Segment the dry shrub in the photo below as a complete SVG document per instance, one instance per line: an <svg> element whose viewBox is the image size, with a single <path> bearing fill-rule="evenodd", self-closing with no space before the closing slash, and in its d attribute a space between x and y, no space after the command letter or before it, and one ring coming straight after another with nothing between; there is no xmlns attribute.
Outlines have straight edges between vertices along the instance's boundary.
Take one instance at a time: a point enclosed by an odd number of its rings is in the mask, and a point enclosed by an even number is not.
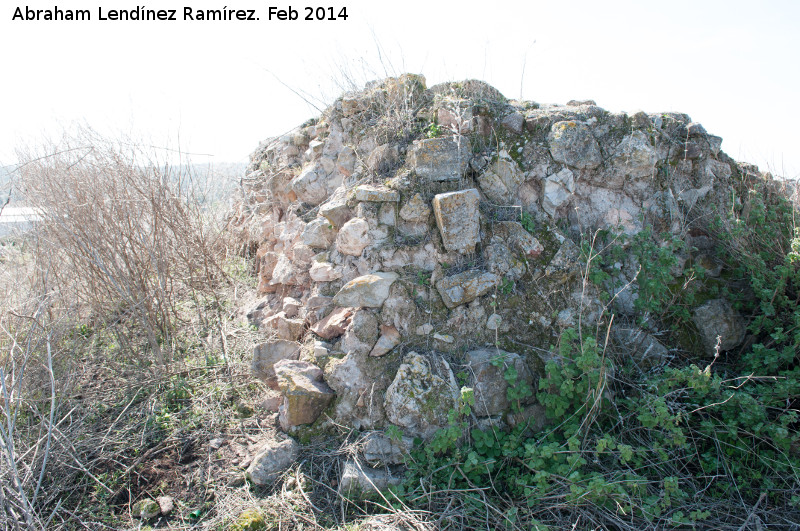
<svg viewBox="0 0 800 531"><path fill-rule="evenodd" d="M190 170L159 161L152 150L144 150L135 144L106 140L90 129L84 129L56 144L20 153L19 184L26 202L40 211L43 220L36 232L39 287L42 292L59 291L65 300L81 302L94 318L126 324L130 337L142 334L159 364L169 362L175 346L175 333L182 321L180 302L190 300L205 302L215 298L215 285L223 276L219 260L225 250L219 230L211 223L208 208L197 199L198 184Z"/></svg>

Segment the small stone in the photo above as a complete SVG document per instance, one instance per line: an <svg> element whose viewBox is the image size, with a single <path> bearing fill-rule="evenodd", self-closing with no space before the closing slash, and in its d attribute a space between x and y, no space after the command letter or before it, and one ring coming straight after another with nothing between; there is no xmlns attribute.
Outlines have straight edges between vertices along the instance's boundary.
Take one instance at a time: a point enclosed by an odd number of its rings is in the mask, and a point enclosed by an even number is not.
<svg viewBox="0 0 800 531"><path fill-rule="evenodd" d="M161 509L159 503L154 500L148 498L135 503L131 509L134 517L139 518L146 521L154 518L161 514Z"/></svg>
<svg viewBox="0 0 800 531"><path fill-rule="evenodd" d="M418 176L433 181L456 181L462 178L466 169L471 155L469 138L459 135L455 139L451 136L438 138L426 139L415 141L408 155L408 161Z"/></svg>
<svg viewBox="0 0 800 531"><path fill-rule="evenodd" d="M387 188L370 185L361 185L356 188L355 193L355 198L357 201L376 202L397 202L400 200L400 196L399 192Z"/></svg>
<svg viewBox="0 0 800 531"><path fill-rule="evenodd" d="M323 373L321 369L315 365L307 362L291 360L283 360L274 365L279 387L284 398L283 403L279 409L279 421L282 428L287 431L291 428L300 425L313 423L325 409L334 397L335 393L322 379Z"/></svg>
<svg viewBox="0 0 800 531"><path fill-rule="evenodd" d="M602 161L600 148L589 127L585 124L573 121L561 121L553 124L548 135L551 156L558 162L580 169L593 169L599 166Z"/></svg>
<svg viewBox="0 0 800 531"><path fill-rule="evenodd" d="M342 278L342 272L338 269L334 267L334 265L328 262L315 262L311 267L309 271L310 279L316 282L328 282Z"/></svg>
<svg viewBox="0 0 800 531"><path fill-rule="evenodd" d="M222 438L216 437L218 438L211 439L209 442L209 447L212 449L216 450L220 448L225 444L225 440Z"/></svg>
<svg viewBox="0 0 800 531"><path fill-rule="evenodd" d="M311 331L323 339L329 340L344 334L350 323L351 317L353 314L353 308L336 308L323 319L310 328Z"/></svg>
<svg viewBox="0 0 800 531"><path fill-rule="evenodd" d="M352 213L350 209L347 205L347 192L343 189L339 189L324 203L319 208L319 215L323 216L330 224L334 230L339 230L346 222L352 218Z"/></svg>
<svg viewBox="0 0 800 531"><path fill-rule="evenodd" d="M533 388L533 378L522 358L518 354L510 353L496 348L494 349L483 349L467 352L466 357L467 373L471 376L475 402L474 407L475 414L480 417L487 417L502 414L512 406L507 397L508 382L505 378L506 369L512 366L517 375L517 386L527 385L531 392L530 398L534 397Z"/></svg>
<svg viewBox="0 0 800 531"><path fill-rule="evenodd" d="M270 390L261 401L259 404L259 407L266 411L273 413L278 412L279 408L283 401L283 398L281 394ZM276 388L277 386L277 379L276 381Z"/></svg>
<svg viewBox="0 0 800 531"><path fill-rule="evenodd" d="M488 319L486 325L487 329L492 330L497 330L502 322L502 317L494 312Z"/></svg>
<svg viewBox="0 0 800 531"><path fill-rule="evenodd" d="M406 355L385 395L384 405L387 417L392 423L402 428L405 433L412 436L430 437L440 428L448 424L447 413L455 407L457 389L454 377L447 362L439 357L428 357L412 352Z"/></svg>
<svg viewBox="0 0 800 531"><path fill-rule="evenodd" d="M282 340L275 340L257 345L254 349L252 368L254 376L266 382L269 387L277 388L276 376L274 370L274 364L283 359L299 359L300 345L294 341Z"/></svg>
<svg viewBox="0 0 800 531"><path fill-rule="evenodd" d="M525 181L525 177L518 165L514 160L510 158L506 152L501 152L501 156L482 173L479 175L477 179L482 191L492 201L498 203L511 202L515 197L519 186Z"/></svg>
<svg viewBox="0 0 800 531"><path fill-rule="evenodd" d="M443 301L448 308L452 309L458 306L472 301L481 296L497 285L499 281L499 277L492 273L477 271L468 271L447 277L436 282L436 287L442 297Z"/></svg>
<svg viewBox="0 0 800 531"><path fill-rule="evenodd" d="M317 217L308 223L301 234L302 243L313 249L328 249L336 237L336 232L331 224L328 220L321 217Z"/></svg>
<svg viewBox="0 0 800 531"><path fill-rule="evenodd" d="M557 209L563 204L567 202L575 191L575 185L573 173L569 168L564 168L556 174L549 175L545 180L543 201L542 206L545 211L553 217Z"/></svg>
<svg viewBox="0 0 800 531"><path fill-rule="evenodd" d="M355 256L360 256L365 248L371 244L371 239L369 235L369 225L367 221L361 218L353 218L345 223L339 231L336 241L336 248L341 254Z"/></svg>
<svg viewBox="0 0 800 531"><path fill-rule="evenodd" d="M434 339L441 341L448 344L452 344L454 342L454 338L451 335L435 333L433 336Z"/></svg>
<svg viewBox="0 0 800 531"><path fill-rule="evenodd" d="M421 336L430 334L434 329L433 325L429 323L425 323L425 324L418 326L415 330L416 335L420 335Z"/></svg>
<svg viewBox="0 0 800 531"><path fill-rule="evenodd" d="M374 308L380 308L388 297L392 283L399 278L398 274L391 272L378 272L358 277L345 284L333 299L333 303L338 306L361 308L365 307Z"/></svg>
<svg viewBox="0 0 800 531"><path fill-rule="evenodd" d="M379 431L365 432L362 444L362 452L365 460L372 466L386 466L403 464L407 455L413 447L413 439L408 437L403 436L396 438L390 438L385 432Z"/></svg>
<svg viewBox="0 0 800 531"><path fill-rule="evenodd" d="M370 498L377 495L379 491L385 490L391 485L399 485L403 479L399 476L395 476L385 469L374 469L367 466L363 466L351 460L346 462L340 478L338 491L340 496L347 499L353 498L360 499Z"/></svg>
<svg viewBox="0 0 800 531"><path fill-rule="evenodd" d="M380 328L381 334L377 342L371 351L369 356L379 357L389 353L396 345L400 343L400 333L394 326L381 325Z"/></svg>
<svg viewBox="0 0 800 531"><path fill-rule="evenodd" d="M697 122L693 122L687 125L687 132L688 136L702 136L707 134L707 133L703 125Z"/></svg>
<svg viewBox="0 0 800 531"><path fill-rule="evenodd" d="M315 206L320 204L328 197L328 193L326 183L327 177L323 168L320 165L314 164L307 168L291 181L291 187L299 199L304 202Z"/></svg>
<svg viewBox="0 0 800 531"><path fill-rule="evenodd" d="M506 129L515 134L522 134L525 123L524 117L520 112L515 112L505 116L501 121L501 123Z"/></svg>
<svg viewBox="0 0 800 531"><path fill-rule="evenodd" d="M443 244L446 250L459 252L463 254L473 252L480 238L479 227L479 207L480 195L477 189L468 189L460 191L441 194L436 195L433 200L433 208L437 224L442 237Z"/></svg>
<svg viewBox="0 0 800 531"><path fill-rule="evenodd" d="M399 215L404 220L413 223L426 223L431 212L431 208L418 192L400 209Z"/></svg>
<svg viewBox="0 0 800 531"><path fill-rule="evenodd" d="M271 485L281 474L293 464L297 457L299 450L298 444L290 438L280 441L269 441L253 459L248 468L247 473L253 483L259 486Z"/></svg>
<svg viewBox="0 0 800 531"><path fill-rule="evenodd" d="M263 325L276 331L278 339L297 341L303 335L304 329L304 319L290 319L282 311L274 315L263 321Z"/></svg>
<svg viewBox="0 0 800 531"><path fill-rule="evenodd" d="M302 307L302 303L298 300L292 297L285 297L282 302L282 309L286 316L292 318L296 317L299 311Z"/></svg>
<svg viewBox="0 0 800 531"><path fill-rule="evenodd" d="M714 299L706 302L694 311L693 320L700 334L707 353L712 356L716 352L717 338L720 337L719 348L720 352L730 350L741 344L746 334L746 326L742 318L726 299Z"/></svg>
<svg viewBox="0 0 800 531"><path fill-rule="evenodd" d="M166 516L171 513L174 508L174 501L172 497L168 496L162 496L155 498L160 508L161 514Z"/></svg>

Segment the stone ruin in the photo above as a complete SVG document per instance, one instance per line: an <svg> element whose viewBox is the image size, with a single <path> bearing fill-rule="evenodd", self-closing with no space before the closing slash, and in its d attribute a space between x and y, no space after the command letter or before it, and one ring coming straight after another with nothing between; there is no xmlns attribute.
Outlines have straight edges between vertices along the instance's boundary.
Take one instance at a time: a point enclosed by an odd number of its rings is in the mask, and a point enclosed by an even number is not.
<svg viewBox="0 0 800 531"><path fill-rule="evenodd" d="M536 430L547 421L534 393L511 411L504 368L513 366L520 380L535 391L546 361L558 358L552 349L564 329L608 325L613 314L610 340L644 369L664 362L672 352L658 341L658 323L642 327L636 304L638 263L631 257L620 262L604 287L611 301L602 303L598 288L585 280L586 264L579 245L600 228L633 235L649 226L653 234L670 233L686 242L678 264L707 263L714 274L713 237L707 227L709 212L742 207L730 193L733 181L758 171L735 162L720 150L721 138L709 133L683 113L611 113L586 100L554 105L509 100L482 81L447 83L427 88L422 76L406 75L370 84L361 92L345 94L321 115L288 133L263 142L253 154L243 185L245 193L237 223L255 250L260 300L247 316L269 339L255 348L252 371L277 393L264 402L279 411L280 426L290 434L337 425L365 432L364 462L396 465L414 437L427 439L446 424L463 385L474 389L474 423L503 429L524 423ZM743 341L745 330L740 318L725 299L714 299L693 310L700 345L712 357L719 334L722 349L732 349ZM395 425L404 437L389 440L382 430ZM350 464L355 483L363 470Z"/></svg>

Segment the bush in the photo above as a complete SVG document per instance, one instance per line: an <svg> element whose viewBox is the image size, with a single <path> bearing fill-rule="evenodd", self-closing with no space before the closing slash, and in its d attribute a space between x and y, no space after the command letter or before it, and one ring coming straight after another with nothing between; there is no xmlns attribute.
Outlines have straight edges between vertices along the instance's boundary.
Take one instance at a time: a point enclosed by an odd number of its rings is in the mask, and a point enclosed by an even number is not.
<svg viewBox="0 0 800 531"><path fill-rule="evenodd" d="M215 299L214 285L221 279L220 256L225 250L218 230L195 195L198 190L193 174L184 167L174 167L159 162L152 152L130 143L109 141L86 129L54 145L20 154L20 183L26 203L40 211L44 219L36 230L40 289L46 292L57 290L88 306L96 319L107 319L124 324L130 331L143 333L156 360L160 363L168 363L175 348L175 332L182 319L180 301Z"/></svg>

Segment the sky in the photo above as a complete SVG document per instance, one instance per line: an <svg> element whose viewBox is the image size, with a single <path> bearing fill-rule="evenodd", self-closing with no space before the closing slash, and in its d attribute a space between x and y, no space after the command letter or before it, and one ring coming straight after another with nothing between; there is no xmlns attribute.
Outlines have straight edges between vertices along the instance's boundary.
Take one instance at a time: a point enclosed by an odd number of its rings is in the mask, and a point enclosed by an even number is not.
<svg viewBox="0 0 800 531"><path fill-rule="evenodd" d="M793 0L602 1L401 1L330 0L326 3L229 0L228 8L255 10L258 21L182 21L184 9L221 9L225 4L201 0L146 2L85 0L22 4L12 0L0 6L0 165L16 163L16 149L55 139L76 124L88 125L106 135L131 137L197 162L244 162L261 140L284 133L315 115L341 93L371 80L408 72L424 74L429 84L477 77L496 87L509 98L561 104L573 99L592 99L608 111L684 112L724 139L722 149L735 159L754 163L774 174L792 178L800 176L799 122L800 65L800 2ZM176 21L99 21L99 11L141 7L176 10ZM90 21L12 20L16 10L53 8L90 10ZM332 7L337 16L345 7L347 20L303 20L307 7ZM298 20L269 20L269 6L297 10Z"/></svg>

